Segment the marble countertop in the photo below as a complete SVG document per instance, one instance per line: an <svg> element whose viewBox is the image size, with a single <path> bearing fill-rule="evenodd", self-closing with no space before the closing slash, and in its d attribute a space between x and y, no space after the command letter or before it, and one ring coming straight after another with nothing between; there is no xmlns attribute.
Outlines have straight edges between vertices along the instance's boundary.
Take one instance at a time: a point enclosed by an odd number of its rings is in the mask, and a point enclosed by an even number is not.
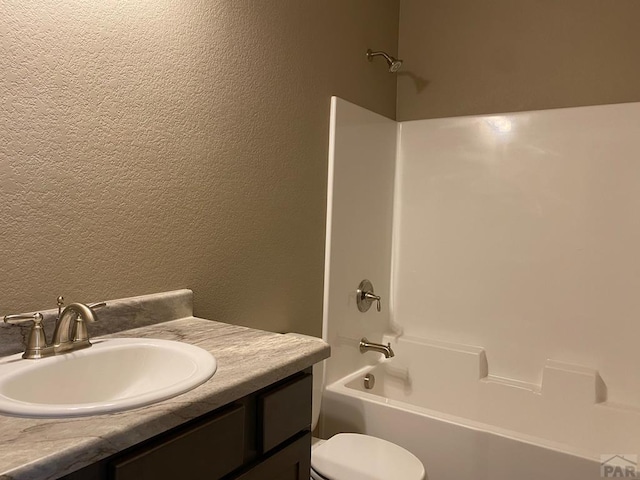
<svg viewBox="0 0 640 480"><path fill-rule="evenodd" d="M330 352L329 346L320 339L305 339L192 317L188 317L104 336L109 337L146 337L182 341L199 346L211 352L218 360L218 369L214 376L204 384L185 394L145 407L117 413L79 418L45 419L22 418L0 415L0 437L3 447L0 456L0 479L11 480L15 479L44 480L57 478L77 470L231 402L282 379L328 357Z"/></svg>

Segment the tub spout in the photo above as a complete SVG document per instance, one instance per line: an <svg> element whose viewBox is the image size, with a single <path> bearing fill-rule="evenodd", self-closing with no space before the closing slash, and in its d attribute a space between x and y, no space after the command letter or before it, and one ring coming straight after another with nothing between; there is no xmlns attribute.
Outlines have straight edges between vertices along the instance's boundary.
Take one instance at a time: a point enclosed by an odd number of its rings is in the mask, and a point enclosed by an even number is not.
<svg viewBox="0 0 640 480"><path fill-rule="evenodd" d="M395 356L390 343L386 345L375 343L370 343L366 338L362 338L359 345L360 352L364 354L366 352L370 350L375 352L382 353L386 358L390 358Z"/></svg>

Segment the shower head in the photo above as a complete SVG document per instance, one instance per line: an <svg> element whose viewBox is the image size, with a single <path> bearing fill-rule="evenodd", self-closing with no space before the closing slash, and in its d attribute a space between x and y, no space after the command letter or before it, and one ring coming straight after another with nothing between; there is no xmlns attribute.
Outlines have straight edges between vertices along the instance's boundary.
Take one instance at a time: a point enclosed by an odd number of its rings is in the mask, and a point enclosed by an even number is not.
<svg viewBox="0 0 640 480"><path fill-rule="evenodd" d="M374 56L383 56L387 62L389 67L389 73L395 73L401 68L403 61L395 58L382 51L376 52L371 51L373 50L367 49L366 55L369 61L372 61Z"/></svg>
<svg viewBox="0 0 640 480"><path fill-rule="evenodd" d="M394 59L390 65L389 68L389 72L391 73L395 73L401 68L403 61L398 59Z"/></svg>

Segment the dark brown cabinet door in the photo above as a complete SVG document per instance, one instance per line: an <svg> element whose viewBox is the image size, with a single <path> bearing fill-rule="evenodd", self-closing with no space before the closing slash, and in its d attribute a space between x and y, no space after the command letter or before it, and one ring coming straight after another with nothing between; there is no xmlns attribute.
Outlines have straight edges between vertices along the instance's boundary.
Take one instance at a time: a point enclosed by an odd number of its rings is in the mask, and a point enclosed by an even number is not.
<svg viewBox="0 0 640 480"><path fill-rule="evenodd" d="M66 476L60 480L183 480L308 480L310 471L312 379L309 368L234 402L121 452Z"/></svg>
<svg viewBox="0 0 640 480"><path fill-rule="evenodd" d="M258 438L261 452L266 453L304 430L310 430L312 417L312 400L310 392L312 391L312 375L302 375L267 391L259 395L257 404L259 429Z"/></svg>
<svg viewBox="0 0 640 480"><path fill-rule="evenodd" d="M230 477L229 480L308 480L310 473L310 462L311 434L307 433L292 443L277 452L248 471L235 477Z"/></svg>
<svg viewBox="0 0 640 480"><path fill-rule="evenodd" d="M156 480L167 479L216 480L242 465L244 437L243 435L244 407L238 405L224 410L213 417L197 425L133 453L111 461L108 467L110 480Z"/></svg>

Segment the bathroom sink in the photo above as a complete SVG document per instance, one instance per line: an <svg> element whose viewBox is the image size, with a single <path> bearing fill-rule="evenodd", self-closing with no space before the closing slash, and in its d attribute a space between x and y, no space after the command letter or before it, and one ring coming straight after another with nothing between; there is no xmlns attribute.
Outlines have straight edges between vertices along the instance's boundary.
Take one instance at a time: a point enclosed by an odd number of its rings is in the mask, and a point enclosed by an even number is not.
<svg viewBox="0 0 640 480"><path fill-rule="evenodd" d="M200 385L213 376L217 367L216 359L208 351L186 343L165 340L141 338L94 339L92 347L70 353L37 360L25 360L18 354L0 359L0 413L19 416L36 417L75 417L122 411L151 404L186 392Z"/></svg>

